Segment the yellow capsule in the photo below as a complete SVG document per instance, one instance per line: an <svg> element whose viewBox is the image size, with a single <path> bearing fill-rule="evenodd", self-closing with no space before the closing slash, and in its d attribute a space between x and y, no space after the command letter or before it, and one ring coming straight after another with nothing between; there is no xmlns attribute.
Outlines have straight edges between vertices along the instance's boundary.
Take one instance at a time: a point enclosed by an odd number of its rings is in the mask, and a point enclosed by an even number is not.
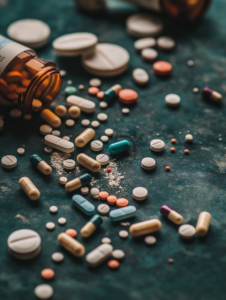
<svg viewBox="0 0 226 300"><path fill-rule="evenodd" d="M101 164L97 161L83 153L82 153L78 155L77 158L78 163L82 165L88 169L93 172L98 172L101 168Z"/></svg>
<svg viewBox="0 0 226 300"><path fill-rule="evenodd" d="M91 222L87 222L89 223L86 223L83 227L80 232L83 237L89 237L96 229L95 225Z"/></svg>
<svg viewBox="0 0 226 300"><path fill-rule="evenodd" d="M41 161L37 166L37 167L44 175L48 175L52 172L52 168L44 161Z"/></svg>
<svg viewBox="0 0 226 300"><path fill-rule="evenodd" d="M40 192L30 179L27 177L23 177L19 180L19 184L20 186L27 195L28 196L30 200L38 200L40 196Z"/></svg>
<svg viewBox="0 0 226 300"><path fill-rule="evenodd" d="M173 210L168 214L168 219L172 221L173 222L178 225L182 224L183 220L183 218L180 214Z"/></svg>
<svg viewBox="0 0 226 300"><path fill-rule="evenodd" d="M196 233L200 236L205 236L207 233L210 225L211 217L210 213L203 211L205 212L201 212L198 219L196 227Z"/></svg>
<svg viewBox="0 0 226 300"><path fill-rule="evenodd" d="M61 125L61 121L60 118L51 111L48 109L44 109L41 113L41 117L48 123L53 127L56 128L60 126Z"/></svg>
<svg viewBox="0 0 226 300"><path fill-rule="evenodd" d="M95 131L93 129L89 128L87 129L80 134L75 140L75 145L80 148L85 146L90 140L92 140L95 135Z"/></svg>
<svg viewBox="0 0 226 300"><path fill-rule="evenodd" d="M158 231L160 230L162 225L160 221L157 219L152 219L150 220L145 221L137 223L136 223L130 226L129 230L132 236L136 237L139 236L147 234Z"/></svg>
<svg viewBox="0 0 226 300"><path fill-rule="evenodd" d="M85 247L80 243L76 240L65 233L60 233L58 236L58 241L60 244L62 246L67 250L73 254L74 256L79 257L83 256L85 252Z"/></svg>

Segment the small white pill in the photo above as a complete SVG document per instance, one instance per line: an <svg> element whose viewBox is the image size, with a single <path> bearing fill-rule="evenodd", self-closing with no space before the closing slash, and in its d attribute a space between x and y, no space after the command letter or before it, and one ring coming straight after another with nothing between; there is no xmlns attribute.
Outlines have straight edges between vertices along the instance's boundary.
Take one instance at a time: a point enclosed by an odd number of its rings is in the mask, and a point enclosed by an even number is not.
<svg viewBox="0 0 226 300"><path fill-rule="evenodd" d="M135 189L134 187L132 194L133 194L133 198L139 201L145 200L147 198L148 194L148 190L146 188L140 187L136 187Z"/></svg>
<svg viewBox="0 0 226 300"><path fill-rule="evenodd" d="M72 85L73 81L72 83L72 80L68 80L67 83L67 85Z"/></svg>
<svg viewBox="0 0 226 300"><path fill-rule="evenodd" d="M152 37L148 37L146 38L142 38L137 40L134 44L135 49L138 51L140 51L146 48L151 48L156 46L156 39Z"/></svg>
<svg viewBox="0 0 226 300"><path fill-rule="evenodd" d="M68 180L67 177L60 177L59 182L61 183L59 184L65 185L66 184Z"/></svg>
<svg viewBox="0 0 226 300"><path fill-rule="evenodd" d="M60 134L60 131L56 130L54 130L53 129L52 134L56 136L60 136L61 132Z"/></svg>
<svg viewBox="0 0 226 300"><path fill-rule="evenodd" d="M31 120L32 119L32 115L28 114L26 114L23 116L25 120Z"/></svg>
<svg viewBox="0 0 226 300"><path fill-rule="evenodd" d="M93 128L98 128L99 126L99 122L97 121L93 121L92 120L91 125Z"/></svg>
<svg viewBox="0 0 226 300"><path fill-rule="evenodd" d="M49 146L45 146L47 147L44 147L44 151L47 153L51 153L53 150L53 148Z"/></svg>
<svg viewBox="0 0 226 300"><path fill-rule="evenodd" d="M98 188L92 188L90 191L91 194L94 199L96 199L100 196L98 196L99 192L100 192Z"/></svg>
<svg viewBox="0 0 226 300"><path fill-rule="evenodd" d="M66 218L62 217L58 219L58 222L61 226L62 225L66 224Z"/></svg>
<svg viewBox="0 0 226 300"><path fill-rule="evenodd" d="M89 188L87 187L82 187L81 190L81 194L85 195L89 193Z"/></svg>
<svg viewBox="0 0 226 300"><path fill-rule="evenodd" d="M51 134L52 133L52 129L54 129L49 125L41 125L39 129L41 134L44 135Z"/></svg>
<svg viewBox="0 0 226 300"><path fill-rule="evenodd" d="M109 156L105 154L100 154L96 156L96 160L102 165L105 165L109 163Z"/></svg>
<svg viewBox="0 0 226 300"><path fill-rule="evenodd" d="M145 48L147 49L143 49L141 52L141 55L144 60L150 61L154 61L158 56L158 52L154 49L150 48Z"/></svg>
<svg viewBox="0 0 226 300"><path fill-rule="evenodd" d="M155 152L160 152L164 150L165 146L165 144L162 140L158 139L155 139L151 141L150 146L151 150L153 150Z"/></svg>
<svg viewBox="0 0 226 300"><path fill-rule="evenodd" d="M90 121L87 119L83 119L81 122L82 125L86 127L90 125Z"/></svg>
<svg viewBox="0 0 226 300"><path fill-rule="evenodd" d="M116 259L120 260L120 259L124 258L125 254L121 249L117 249L112 252L112 256Z"/></svg>
<svg viewBox="0 0 226 300"><path fill-rule="evenodd" d="M101 242L103 243L101 244L111 244L111 239L107 237L103 238L102 238Z"/></svg>
<svg viewBox="0 0 226 300"><path fill-rule="evenodd" d="M68 136L64 136L63 139L69 141L70 139L70 137Z"/></svg>
<svg viewBox="0 0 226 300"><path fill-rule="evenodd" d="M187 134L185 137L185 140L188 142L192 142L193 140L193 136L191 134Z"/></svg>
<svg viewBox="0 0 226 300"><path fill-rule="evenodd" d="M142 168L147 170L151 170L155 168L156 164L156 162L153 158L149 157L145 157L147 158L143 158L141 164Z"/></svg>
<svg viewBox="0 0 226 300"><path fill-rule="evenodd" d="M60 74L62 77L66 76L67 72L64 70L60 70Z"/></svg>
<svg viewBox="0 0 226 300"><path fill-rule="evenodd" d="M99 105L101 108L107 108L108 107L108 103L104 101L101 101Z"/></svg>
<svg viewBox="0 0 226 300"><path fill-rule="evenodd" d="M15 156L11 155L7 155L3 157L2 157L1 161L2 167L3 167L7 169L11 169L15 167L16 167L17 163L17 158Z"/></svg>
<svg viewBox="0 0 226 300"><path fill-rule="evenodd" d="M152 245L156 243L157 239L153 236L146 236L144 239L145 243L148 245Z"/></svg>
<svg viewBox="0 0 226 300"><path fill-rule="evenodd" d="M194 93L198 93L199 91L200 90L196 87L192 89L194 90L193 91Z"/></svg>
<svg viewBox="0 0 226 300"><path fill-rule="evenodd" d="M21 111L17 109L14 109L10 111L10 116L13 118L20 118L22 116L22 112Z"/></svg>
<svg viewBox="0 0 226 300"><path fill-rule="evenodd" d="M25 149L23 148L19 148L18 147L17 152L19 155L24 155L25 151Z"/></svg>
<svg viewBox="0 0 226 300"><path fill-rule="evenodd" d="M4 126L4 122L3 119L0 118L0 131L3 130Z"/></svg>
<svg viewBox="0 0 226 300"><path fill-rule="evenodd" d="M107 141L108 143L109 138L106 136L101 136L101 141L106 143Z"/></svg>
<svg viewBox="0 0 226 300"><path fill-rule="evenodd" d="M130 110L127 108L123 108L122 111L123 114L129 114Z"/></svg>
<svg viewBox="0 0 226 300"><path fill-rule="evenodd" d="M89 81L90 86L95 87L99 87L101 84L102 83L100 79L96 78L94 78Z"/></svg>
<svg viewBox="0 0 226 300"><path fill-rule="evenodd" d="M149 76L147 72L144 69L138 68L134 70L132 74L134 81L138 84L142 85L146 84L149 80Z"/></svg>
<svg viewBox="0 0 226 300"><path fill-rule="evenodd" d="M102 150L103 148L103 143L101 141L95 140L91 142L90 146L92 150L97 152Z"/></svg>
<svg viewBox="0 0 226 300"><path fill-rule="evenodd" d="M63 254L59 252L56 252L52 254L52 259L53 261L58 263L63 261L64 259L64 255Z"/></svg>
<svg viewBox="0 0 226 300"><path fill-rule="evenodd" d="M50 222L46 223L46 228L49 230L53 230L55 228L55 224L53 222Z"/></svg>
<svg viewBox="0 0 226 300"><path fill-rule="evenodd" d="M124 230L120 230L122 231L119 231L119 236L122 238L127 238L129 234L128 235L128 231Z"/></svg>
<svg viewBox="0 0 226 300"><path fill-rule="evenodd" d="M101 215L105 215L109 213L110 209L109 205L105 204L102 204L98 205L97 209L98 211Z"/></svg>
<svg viewBox="0 0 226 300"><path fill-rule="evenodd" d="M106 121L108 117L107 114L103 113L99 113L97 116L98 120L102 122L105 122Z"/></svg>
<svg viewBox="0 0 226 300"><path fill-rule="evenodd" d="M179 105L180 104L180 100L181 100L179 96L176 94L168 94L165 98L165 103L166 105L174 107Z"/></svg>
<svg viewBox="0 0 226 300"><path fill-rule="evenodd" d="M58 207L56 206L51 206L49 209L51 213L56 213L58 211Z"/></svg>
<svg viewBox="0 0 226 300"><path fill-rule="evenodd" d="M71 119L67 119L69 120L66 120L65 124L69 127L70 127L74 126L75 122L75 121Z"/></svg>
<svg viewBox="0 0 226 300"><path fill-rule="evenodd" d="M66 159L68 160L64 160L63 163L63 167L68 170L70 170L74 169L76 164L74 160L72 159Z"/></svg>
<svg viewBox="0 0 226 300"><path fill-rule="evenodd" d="M196 230L194 226L187 224L183 224L185 225L180 226L178 230L178 232L181 238L182 237L184 239L190 239L194 237L196 233Z"/></svg>
<svg viewBox="0 0 226 300"><path fill-rule="evenodd" d="M157 40L157 45L160 49L168 51L172 50L175 46L175 41L172 39L168 37L162 36L164 37L159 37Z"/></svg>
<svg viewBox="0 0 226 300"><path fill-rule="evenodd" d="M105 131L105 135L108 136L108 137L113 135L114 131L111 129L106 129Z"/></svg>
<svg viewBox="0 0 226 300"><path fill-rule="evenodd" d="M189 60L187 63L188 66L190 67L194 66L194 61L193 60Z"/></svg>

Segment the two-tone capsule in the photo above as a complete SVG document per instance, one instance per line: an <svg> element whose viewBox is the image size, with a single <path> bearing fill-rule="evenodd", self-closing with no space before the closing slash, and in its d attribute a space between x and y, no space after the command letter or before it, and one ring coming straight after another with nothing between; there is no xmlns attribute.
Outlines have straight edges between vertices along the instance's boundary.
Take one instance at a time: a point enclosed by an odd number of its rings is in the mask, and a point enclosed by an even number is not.
<svg viewBox="0 0 226 300"><path fill-rule="evenodd" d="M168 206L167 205L163 205L162 207L161 205L160 211L161 213L174 223L178 225L180 225L183 221L183 217L178 213Z"/></svg>
<svg viewBox="0 0 226 300"><path fill-rule="evenodd" d="M127 140L124 140L114 143L111 144L108 149L111 154L114 155L124 152L129 150L130 146L131 146L129 141Z"/></svg>
<svg viewBox="0 0 226 300"><path fill-rule="evenodd" d="M97 214L95 215L91 218L89 222L86 223L83 227L80 232L83 237L88 237L103 223L103 219L102 218L100 215Z"/></svg>
<svg viewBox="0 0 226 300"><path fill-rule="evenodd" d="M198 219L196 227L196 231L197 235L201 236L205 236L207 234L210 224L211 218L211 214L205 211L203 212L201 212Z"/></svg>
<svg viewBox="0 0 226 300"><path fill-rule="evenodd" d="M83 153L81 153L77 156L77 160L79 164L80 164L89 170L93 172L98 172L101 168L101 164L97 161L94 159Z"/></svg>
<svg viewBox="0 0 226 300"><path fill-rule="evenodd" d="M158 219L152 219L150 220L145 221L137 223L136 223L130 226L129 230L132 236L136 237L139 236L147 234L161 230L162 224Z"/></svg>
<svg viewBox="0 0 226 300"><path fill-rule="evenodd" d="M120 90L122 89L121 85L117 84L113 86L112 87L105 91L104 96L104 101L108 102L108 103L115 99L118 95Z"/></svg>
<svg viewBox="0 0 226 300"><path fill-rule="evenodd" d="M222 95L219 93L210 89L211 88L205 87L204 89L203 87L202 94L204 97L205 98L209 100L211 100L217 102L221 102L222 98Z"/></svg>
<svg viewBox="0 0 226 300"><path fill-rule="evenodd" d="M35 154L34 154L30 156L30 162L45 175L49 175L52 171L52 169L39 155Z"/></svg>
<svg viewBox="0 0 226 300"><path fill-rule="evenodd" d="M70 192L75 190L83 186L87 186L91 181L92 180L92 176L90 174L86 173L82 174L84 175L79 176L79 177L72 180L67 183L66 182L65 189Z"/></svg>

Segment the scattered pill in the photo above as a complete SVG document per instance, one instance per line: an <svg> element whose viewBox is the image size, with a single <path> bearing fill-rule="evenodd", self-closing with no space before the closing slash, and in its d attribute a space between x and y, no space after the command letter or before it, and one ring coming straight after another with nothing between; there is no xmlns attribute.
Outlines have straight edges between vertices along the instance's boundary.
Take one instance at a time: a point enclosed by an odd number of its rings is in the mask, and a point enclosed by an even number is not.
<svg viewBox="0 0 226 300"><path fill-rule="evenodd" d="M86 223L83 227L80 232L83 237L89 237L103 222L103 220L101 216L97 214L95 215L91 218L89 222Z"/></svg>
<svg viewBox="0 0 226 300"><path fill-rule="evenodd" d="M141 52L141 55L144 60L148 61L152 61L156 60L157 56L158 58L158 53L155 49L147 48L145 50L144 48Z"/></svg>
<svg viewBox="0 0 226 300"><path fill-rule="evenodd" d="M207 87L205 87L204 89L203 87L202 94L204 98L220 103L218 102L221 102L222 98L222 95L215 91L214 91Z"/></svg>
<svg viewBox="0 0 226 300"><path fill-rule="evenodd" d="M79 257L83 256L85 252L85 247L79 242L75 239L71 237L65 233L60 233L58 236L58 241L60 244L62 246L67 250L74 255L74 256Z"/></svg>
<svg viewBox="0 0 226 300"><path fill-rule="evenodd" d="M90 174L86 173L83 174L77 178L74 179L66 183L65 188L66 190L70 192L75 190L83 186L84 186L88 185L91 181L92 180L92 176Z"/></svg>
<svg viewBox="0 0 226 300"><path fill-rule="evenodd" d="M26 114L23 116L25 120L31 120L32 119L32 115L28 114Z"/></svg>
<svg viewBox="0 0 226 300"><path fill-rule="evenodd" d="M95 140L91 142L90 146L93 151L97 152L102 150L103 148L103 143L101 141Z"/></svg>
<svg viewBox="0 0 226 300"><path fill-rule="evenodd" d="M111 239L107 237L103 238L102 238L101 242L103 243L101 244L111 244Z"/></svg>
<svg viewBox="0 0 226 300"><path fill-rule="evenodd" d="M66 153L70 153L74 151L74 144L72 142L68 141L65 140L53 135L49 134L45 136L44 141L45 144L56 149Z"/></svg>
<svg viewBox="0 0 226 300"><path fill-rule="evenodd" d="M95 87L90 87L88 90L89 94L94 95L95 95L99 92L99 88Z"/></svg>
<svg viewBox="0 0 226 300"><path fill-rule="evenodd" d="M23 148L19 148L18 147L17 152L19 155L24 155L25 151L25 149Z"/></svg>
<svg viewBox="0 0 226 300"><path fill-rule="evenodd" d="M87 187L82 187L81 190L81 194L85 195L89 193L89 188Z"/></svg>
<svg viewBox="0 0 226 300"><path fill-rule="evenodd" d="M46 223L46 228L49 230L53 230L55 228L55 224L53 222L50 222Z"/></svg>
<svg viewBox="0 0 226 300"><path fill-rule="evenodd" d="M101 84L101 80L97 78L94 78L89 81L90 86L95 87L99 87Z"/></svg>
<svg viewBox="0 0 226 300"><path fill-rule="evenodd" d="M98 195L101 200L107 200L108 195L109 196L108 192L104 191L101 191L101 193L100 191Z"/></svg>
<svg viewBox="0 0 226 300"><path fill-rule="evenodd" d="M85 130L75 139L75 145L80 148L84 147L88 142L92 140L95 135L95 131L93 129L89 128Z"/></svg>
<svg viewBox="0 0 226 300"><path fill-rule="evenodd" d="M75 123L75 121L71 119L67 119L69 120L66 120L65 124L69 127L73 127Z"/></svg>
<svg viewBox="0 0 226 300"><path fill-rule="evenodd" d="M64 91L66 95L66 96L75 95L77 91L76 87L72 86L67 86L64 90Z"/></svg>
<svg viewBox="0 0 226 300"><path fill-rule="evenodd" d="M160 49L168 51L172 50L175 46L175 41L172 39L168 37L162 36L164 37L159 37L157 40L157 45Z"/></svg>
<svg viewBox="0 0 226 300"><path fill-rule="evenodd" d="M99 91L97 94L97 98L102 99L104 98L104 91Z"/></svg>
<svg viewBox="0 0 226 300"><path fill-rule="evenodd" d="M58 116L48 109L44 109L43 111L42 109L41 116L42 118L53 127L56 128L60 126L61 124L61 120Z"/></svg>
<svg viewBox="0 0 226 300"><path fill-rule="evenodd" d="M70 137L68 136L64 136L63 139L69 141L70 139Z"/></svg>
<svg viewBox="0 0 226 300"><path fill-rule="evenodd" d="M132 236L134 236L134 237L143 235L152 233L160 230L162 226L161 222L157 219L151 219L149 220L133 224L130 226L129 230Z"/></svg>
<svg viewBox="0 0 226 300"><path fill-rule="evenodd" d="M169 106L174 107L178 106L180 104L180 100L181 100L179 96L175 94L168 94L165 98L165 104Z"/></svg>
<svg viewBox="0 0 226 300"><path fill-rule="evenodd" d="M74 229L67 229L65 232L66 234L72 237L76 237L77 235L77 231Z"/></svg>
<svg viewBox="0 0 226 300"><path fill-rule="evenodd" d="M163 205L162 207L161 205L160 212L170 220L177 225L180 225L183 221L183 217L178 213L171 208L167 205Z"/></svg>
<svg viewBox="0 0 226 300"><path fill-rule="evenodd" d="M172 69L172 65L170 63L163 61L158 61L153 64L153 69L155 74L159 76L167 76L171 74Z"/></svg>
<svg viewBox="0 0 226 300"><path fill-rule="evenodd" d="M104 92L104 100L109 103L110 102L112 102L117 96L122 88L121 85L117 84L113 86Z"/></svg>
<svg viewBox="0 0 226 300"><path fill-rule="evenodd" d="M11 117L17 119L15 118L20 118L22 116L22 112L21 111L17 109L14 109L10 111L10 115Z"/></svg>
<svg viewBox="0 0 226 300"><path fill-rule="evenodd" d="M124 103L125 104L132 104L136 102L138 97L138 96L137 92L131 89L123 89L119 91L119 98L120 102Z"/></svg>
<svg viewBox="0 0 226 300"><path fill-rule="evenodd" d="M53 129L52 128L51 126L47 125L42 125L41 127L40 125L39 131L40 129L40 133L44 135L51 134Z"/></svg>
<svg viewBox="0 0 226 300"><path fill-rule="evenodd" d="M97 188L92 188L90 191L91 194L94 199L100 198L99 197L99 189Z"/></svg>
<svg viewBox="0 0 226 300"><path fill-rule="evenodd" d="M142 38L137 40L134 44L134 48L138 51L140 51L146 48L151 48L156 46L156 42L155 38L151 37L145 37L147 38Z"/></svg>
<svg viewBox="0 0 226 300"><path fill-rule="evenodd" d="M117 197L113 195L109 195L107 198L107 202L109 205L113 205L116 204L117 198Z"/></svg>
<svg viewBox="0 0 226 300"><path fill-rule="evenodd" d="M170 152L175 152L175 148L173 147L172 146L170 150L172 151Z"/></svg>
<svg viewBox="0 0 226 300"><path fill-rule="evenodd" d="M127 140L124 140L114 143L111 144L108 149L111 154L114 155L124 152L129 150L130 146L130 142Z"/></svg>
<svg viewBox="0 0 226 300"><path fill-rule="evenodd" d="M78 86L79 90L83 90L85 88L84 85L80 85Z"/></svg>
<svg viewBox="0 0 226 300"><path fill-rule="evenodd" d="M199 91L199 89L197 88L193 88L193 92L196 93L200 92Z"/></svg>
<svg viewBox="0 0 226 300"><path fill-rule="evenodd" d="M170 166L166 166L165 170L166 168L166 171L170 171Z"/></svg>
<svg viewBox="0 0 226 300"><path fill-rule="evenodd" d="M57 206L51 206L49 209L51 213L56 213L58 210Z"/></svg>
<svg viewBox="0 0 226 300"><path fill-rule="evenodd" d="M112 269L114 269L118 268L120 264L119 263L117 260L111 260L109 261L108 262L108 267Z"/></svg>
<svg viewBox="0 0 226 300"><path fill-rule="evenodd" d="M109 138L106 136L101 136L101 141L106 143L107 141L108 143Z"/></svg>
<svg viewBox="0 0 226 300"><path fill-rule="evenodd" d="M123 114L129 114L130 110L127 108L123 108L122 111Z"/></svg>
<svg viewBox="0 0 226 300"><path fill-rule="evenodd" d="M132 194L133 194L133 198L139 201L145 200L147 198L148 194L148 192L146 188L140 187L136 187L135 189L134 187Z"/></svg>
<svg viewBox="0 0 226 300"><path fill-rule="evenodd" d="M56 130L54 130L53 129L52 134L56 136L60 136L60 131Z"/></svg>
<svg viewBox="0 0 226 300"><path fill-rule="evenodd" d="M72 197L73 203L74 205L84 213L89 216L94 214L95 210L95 206L90 202L86 199L80 195L75 195Z"/></svg>
<svg viewBox="0 0 226 300"><path fill-rule="evenodd" d="M117 249L113 251L112 254L112 255L114 258L119 260L124 258L125 257L125 253L120 249Z"/></svg>
<svg viewBox="0 0 226 300"><path fill-rule="evenodd" d="M165 144L162 140L158 139L155 139L151 141L150 144L150 149L155 152L160 152L164 150L165 146Z"/></svg>
<svg viewBox="0 0 226 300"><path fill-rule="evenodd" d="M109 156L105 154L100 154L96 156L96 160L102 165L105 165L109 163Z"/></svg>
<svg viewBox="0 0 226 300"><path fill-rule="evenodd" d="M87 119L83 119L81 122L82 125L86 127L90 125L90 121Z"/></svg>
<svg viewBox="0 0 226 300"><path fill-rule="evenodd" d="M109 137L113 135L114 131L111 129L106 129L105 131L105 135Z"/></svg>
<svg viewBox="0 0 226 300"><path fill-rule="evenodd" d="M189 154L189 150L187 149L185 149L184 152L185 154Z"/></svg>
<svg viewBox="0 0 226 300"><path fill-rule="evenodd" d="M3 157L2 156L1 163L2 167L6 169L12 169L16 167L17 165L17 158L15 156L11 155L7 155Z"/></svg>
<svg viewBox="0 0 226 300"><path fill-rule="evenodd" d="M97 121L93 121L92 120L91 125L93 128L98 128L99 126L99 122Z"/></svg>
<svg viewBox="0 0 226 300"><path fill-rule="evenodd" d="M81 112L80 108L77 106L72 106L68 109L68 113L71 118L74 119L78 118L80 116Z"/></svg>
<svg viewBox="0 0 226 300"><path fill-rule="evenodd" d="M101 168L101 164L97 161L83 153L82 153L78 155L77 158L78 163L85 167L86 168L93 172L99 172Z"/></svg>
<svg viewBox="0 0 226 300"><path fill-rule="evenodd" d="M67 102L68 106L77 106L81 109L80 110L86 113L92 113L95 109L95 103L93 101L85 99L81 97L75 96L70 96L68 97L67 98Z"/></svg>
<svg viewBox="0 0 226 300"><path fill-rule="evenodd" d="M59 252L56 252L52 254L52 259L53 261L58 263L63 261L64 259L64 255L63 254Z"/></svg>
<svg viewBox="0 0 226 300"><path fill-rule="evenodd" d="M60 74L62 77L66 76L67 72L64 70L60 70Z"/></svg>
<svg viewBox="0 0 226 300"><path fill-rule="evenodd" d="M58 219L58 223L61 225L65 225L66 223L66 218L62 217Z"/></svg>
<svg viewBox="0 0 226 300"><path fill-rule="evenodd" d="M109 213L110 209L110 207L106 204L102 204L98 205L97 209L100 214L103 215L107 215Z"/></svg>
<svg viewBox="0 0 226 300"><path fill-rule="evenodd" d="M34 166L39 170L45 175L49 175L52 171L52 169L39 155L35 154L34 154L30 156L30 161L32 164Z"/></svg>
<svg viewBox="0 0 226 300"><path fill-rule="evenodd" d="M127 206L117 209L111 210L110 214L109 215L112 221L116 222L119 221L135 216L136 210L137 209L133 206ZM117 199L116 202L117 204Z"/></svg>
<svg viewBox="0 0 226 300"><path fill-rule="evenodd" d="M189 60L188 62L187 60L187 65L190 67L194 66L194 61L193 60Z"/></svg>
<svg viewBox="0 0 226 300"><path fill-rule="evenodd" d="M76 164L74 160L72 159L68 159L63 161L63 166L66 170L70 170L74 169Z"/></svg>
<svg viewBox="0 0 226 300"><path fill-rule="evenodd" d="M107 259L107 258L111 256L113 249L112 245L108 244L102 244L96 248L89 253L87 254L86 259L87 263L91 266L93 267L97 266Z"/></svg>
<svg viewBox="0 0 226 300"><path fill-rule="evenodd" d="M116 206L120 208L123 207L127 206L129 202L126 198L118 198L116 202Z"/></svg>
<svg viewBox="0 0 226 300"><path fill-rule="evenodd" d="M124 230L120 230L122 231L119 231L119 236L122 238L127 238L129 234L128 231Z"/></svg>
<svg viewBox="0 0 226 300"><path fill-rule="evenodd" d="M44 147L44 151L49 154L50 153L53 151L53 148L49 146L45 146L47 147Z"/></svg>
<svg viewBox="0 0 226 300"><path fill-rule="evenodd" d="M110 172L113 170L110 168L108 168L107 171Z"/></svg>
<svg viewBox="0 0 226 300"><path fill-rule="evenodd" d="M60 117L64 117L65 116L67 112L67 108L66 107L62 105L58 105L55 109L55 114Z"/></svg>
<svg viewBox="0 0 226 300"><path fill-rule="evenodd" d="M196 226L196 231L197 235L201 236L205 236L207 233L209 229L211 218L211 217L210 213L204 211L199 214L199 216Z"/></svg>
<svg viewBox="0 0 226 300"><path fill-rule="evenodd" d="M42 285L38 285L35 289L34 292L37 298L41 299L42 300L50 299L53 295L53 289L50 285L46 284L40 284Z"/></svg>
<svg viewBox="0 0 226 300"><path fill-rule="evenodd" d="M108 103L104 101L101 101L99 105L101 108L107 108L108 107Z"/></svg>
<svg viewBox="0 0 226 300"><path fill-rule="evenodd" d="M144 240L147 245L154 245L156 242L157 241L155 237L153 236L146 236Z"/></svg>
<svg viewBox="0 0 226 300"><path fill-rule="evenodd" d="M108 117L107 114L103 113L99 113L97 116L97 119L101 122L105 122L106 121Z"/></svg>
<svg viewBox="0 0 226 300"><path fill-rule="evenodd" d="M191 134L187 134L185 137L185 140L188 142L192 142L193 140L193 136Z"/></svg>
<svg viewBox="0 0 226 300"><path fill-rule="evenodd" d="M144 70L140 68L138 68L134 70L132 74L134 80L137 84L144 85L149 81L149 77L148 73Z"/></svg>
<svg viewBox="0 0 226 300"><path fill-rule="evenodd" d="M179 227L178 232L181 238L186 239L191 239L195 236L196 232L196 230L194 226L188 224L184 224Z"/></svg>
<svg viewBox="0 0 226 300"><path fill-rule="evenodd" d="M172 144L173 143L176 143L176 139L171 139Z"/></svg>
<svg viewBox="0 0 226 300"><path fill-rule="evenodd" d="M171 265L174 261L171 257L169 260L168 258L168 261Z"/></svg>
<svg viewBox="0 0 226 300"><path fill-rule="evenodd" d="M42 106L42 102L41 101L37 99L33 99L32 104L32 108L35 110L37 110L41 108Z"/></svg>
<svg viewBox="0 0 226 300"><path fill-rule="evenodd" d="M156 163L155 159L154 159L150 157L145 157L147 158L143 158L141 162L141 165L143 169L150 170L154 169L156 165Z"/></svg>

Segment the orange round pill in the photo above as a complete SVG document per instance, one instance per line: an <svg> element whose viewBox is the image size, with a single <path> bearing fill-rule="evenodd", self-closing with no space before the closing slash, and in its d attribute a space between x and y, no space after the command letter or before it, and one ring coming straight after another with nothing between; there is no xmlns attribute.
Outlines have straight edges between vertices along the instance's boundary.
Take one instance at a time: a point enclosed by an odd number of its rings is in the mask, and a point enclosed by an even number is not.
<svg viewBox="0 0 226 300"><path fill-rule="evenodd" d="M99 196L101 200L107 200L108 196L109 196L108 192L104 191L100 191L102 192L99 192L98 196Z"/></svg>
<svg viewBox="0 0 226 300"><path fill-rule="evenodd" d="M48 280L53 278L55 274L55 273L52 269L46 268L47 269L43 269L41 272L41 276L45 279L49 279Z"/></svg>
<svg viewBox="0 0 226 300"><path fill-rule="evenodd" d="M119 91L119 99L122 103L127 104L131 104L136 102L138 97L138 96L137 92L131 89L124 89Z"/></svg>
<svg viewBox="0 0 226 300"><path fill-rule="evenodd" d="M100 91L97 93L97 97L100 99L103 99L104 97L104 91Z"/></svg>
<svg viewBox="0 0 226 300"><path fill-rule="evenodd" d="M127 199L123 198L119 198L118 200L117 198L116 205L118 207L124 207L128 205L129 201Z"/></svg>
<svg viewBox="0 0 226 300"><path fill-rule="evenodd" d="M72 237L76 237L77 235L77 231L73 229L67 229L65 232L66 234Z"/></svg>
<svg viewBox="0 0 226 300"><path fill-rule="evenodd" d="M166 166L166 170L169 171L170 169L170 167L168 166Z"/></svg>
<svg viewBox="0 0 226 300"><path fill-rule="evenodd" d="M111 205L114 205L116 203L117 199L117 197L113 195L111 195L107 197L107 203Z"/></svg>
<svg viewBox="0 0 226 300"><path fill-rule="evenodd" d="M172 139L171 141L172 143L176 143L176 139Z"/></svg>
<svg viewBox="0 0 226 300"><path fill-rule="evenodd" d="M96 95L99 91L100 90L96 87L90 87L88 90L89 94L94 95Z"/></svg>
<svg viewBox="0 0 226 300"><path fill-rule="evenodd" d="M108 262L108 267L112 269L114 269L118 268L120 264L119 263L117 260L111 260L109 261Z"/></svg>
<svg viewBox="0 0 226 300"><path fill-rule="evenodd" d="M188 154L189 152L188 148L187 150L186 148L184 151L185 154Z"/></svg>
<svg viewBox="0 0 226 300"><path fill-rule="evenodd" d="M166 76L170 74L172 70L172 65L170 63L163 61L159 61L153 64L153 69L155 74L161 76Z"/></svg>
<svg viewBox="0 0 226 300"><path fill-rule="evenodd" d="M175 148L172 147L171 150L173 153L175 150Z"/></svg>

